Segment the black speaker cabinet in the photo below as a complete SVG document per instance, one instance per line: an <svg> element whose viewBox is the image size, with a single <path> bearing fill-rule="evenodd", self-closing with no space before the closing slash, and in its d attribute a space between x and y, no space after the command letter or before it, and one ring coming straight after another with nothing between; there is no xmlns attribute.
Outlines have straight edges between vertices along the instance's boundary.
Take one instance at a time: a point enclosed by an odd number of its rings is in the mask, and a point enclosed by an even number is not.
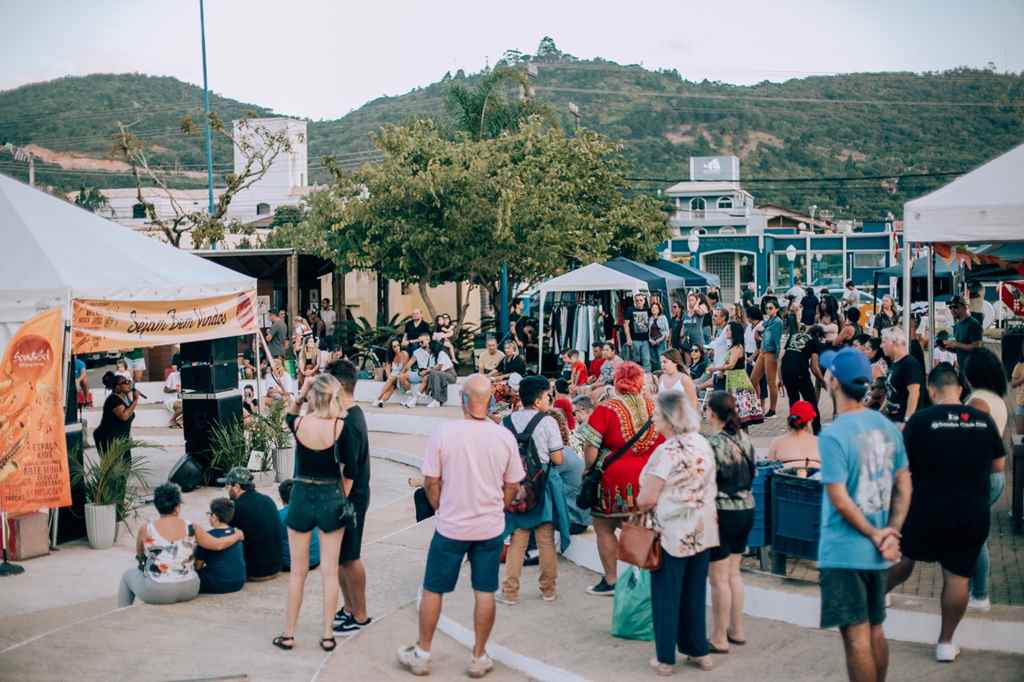
<svg viewBox="0 0 1024 682"><path fill-rule="evenodd" d="M197 364L185 365L180 369L182 389L186 391L195 391L201 393L215 393L237 389L239 379L237 362L233 357L230 362L223 362L212 364Z"/></svg>
<svg viewBox="0 0 1024 682"><path fill-rule="evenodd" d="M70 507L61 507L58 512L57 540L58 544L80 539L86 536L85 516L84 511L85 498L84 487L72 485L72 503ZM72 461L83 464L84 434L80 421L65 427L67 452L69 460L69 470Z"/></svg>
<svg viewBox="0 0 1024 682"><path fill-rule="evenodd" d="M194 458L204 468L210 465L210 452L213 436L212 429L215 424L227 424L233 420L242 421L242 392L235 390L216 393L182 393L183 422L186 452Z"/></svg>
<svg viewBox="0 0 1024 682"><path fill-rule="evenodd" d="M190 492L202 486L204 482L203 468L190 455L186 454L180 458L171 470L168 476L168 480L179 485L183 492Z"/></svg>
<svg viewBox="0 0 1024 682"><path fill-rule="evenodd" d="M231 361L237 361L238 347L238 337L223 338L192 342L182 343L180 347L180 359L183 366L196 363L219 363Z"/></svg>

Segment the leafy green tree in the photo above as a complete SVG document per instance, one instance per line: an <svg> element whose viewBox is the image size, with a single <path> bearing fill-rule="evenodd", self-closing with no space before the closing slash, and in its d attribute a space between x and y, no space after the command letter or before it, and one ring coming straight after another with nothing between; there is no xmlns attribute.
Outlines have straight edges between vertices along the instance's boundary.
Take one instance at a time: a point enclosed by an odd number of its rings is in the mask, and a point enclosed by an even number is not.
<svg viewBox="0 0 1024 682"><path fill-rule="evenodd" d="M82 186L74 201L75 204L91 212L93 212L108 205L108 201L105 195L98 189L94 187L88 187Z"/></svg>
<svg viewBox="0 0 1024 682"><path fill-rule="evenodd" d="M271 228L277 228L287 224L298 224L303 220L304 212L302 206L294 205L281 205L276 208L270 225Z"/></svg>
<svg viewBox="0 0 1024 682"><path fill-rule="evenodd" d="M550 108L526 96L530 91L529 77L523 69L499 66L483 76L474 87L461 82L451 84L447 90L446 106L456 128L464 132L475 140L495 137L503 132L517 128L521 122L533 114L551 118ZM517 90L518 98L508 97L511 89Z"/></svg>

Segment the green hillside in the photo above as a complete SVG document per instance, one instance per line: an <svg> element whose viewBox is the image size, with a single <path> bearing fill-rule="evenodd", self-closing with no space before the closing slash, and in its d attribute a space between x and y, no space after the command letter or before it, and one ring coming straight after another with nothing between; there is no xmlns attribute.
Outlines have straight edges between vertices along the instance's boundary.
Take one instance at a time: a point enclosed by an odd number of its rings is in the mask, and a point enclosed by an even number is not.
<svg viewBox="0 0 1024 682"><path fill-rule="evenodd" d="M930 74L874 73L821 76L748 86L685 80L687 75L598 60L582 61L558 52L551 43L541 56L510 53L507 63L525 68L532 63L535 97L548 104L566 129L574 125L569 102L578 108L581 123L620 141L637 177L657 180L636 183L637 191L655 192L670 180L687 178L689 156L733 153L741 157L741 175L759 203L779 203L802 211L812 204L835 211L837 217L874 218L890 210L899 215L903 202L946 182L949 178L904 178L892 192L878 180L778 183L766 179L801 177L830 178L932 173L968 169L1024 141L1024 76L966 69ZM177 128L182 115L200 110L201 89L172 78L126 74L71 77L0 92L0 140L108 159L116 122L133 123L156 165L202 172L205 159L200 137L184 137ZM383 125L425 115L445 119L445 96L450 80L476 80L459 72L400 96L377 98L338 120L309 122L311 179L324 179L320 158L331 154L350 166L372 157L368 134ZM38 180L72 190L80 185L125 186L131 182L127 175L60 170L40 163ZM266 116L268 109L213 95L210 106L227 121L251 111ZM230 145L218 140L214 153L218 172L230 167ZM6 154L0 157L0 172L24 176L23 166Z"/></svg>

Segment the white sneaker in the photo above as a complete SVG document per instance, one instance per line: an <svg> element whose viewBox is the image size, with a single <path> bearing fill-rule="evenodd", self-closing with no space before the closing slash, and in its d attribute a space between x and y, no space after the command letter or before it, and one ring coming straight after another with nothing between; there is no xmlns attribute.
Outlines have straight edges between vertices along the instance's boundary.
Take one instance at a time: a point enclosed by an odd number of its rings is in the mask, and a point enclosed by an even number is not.
<svg viewBox="0 0 1024 682"><path fill-rule="evenodd" d="M428 408L436 408L440 407L440 403L436 400L432 400L425 406Z"/></svg>
<svg viewBox="0 0 1024 682"><path fill-rule="evenodd" d="M951 643L937 643L935 655L937 662L954 662L960 653L960 648Z"/></svg>
<svg viewBox="0 0 1024 682"><path fill-rule="evenodd" d="M977 599L971 597L968 602L968 609L970 609L985 612L989 612L991 609L991 602L989 598Z"/></svg>
<svg viewBox="0 0 1024 682"><path fill-rule="evenodd" d="M397 653L397 658L400 664L404 666L408 671L417 676L429 675L431 671L431 658L418 655L415 645L400 648Z"/></svg>
<svg viewBox="0 0 1024 682"><path fill-rule="evenodd" d="M478 679L483 677L493 670L494 666L493 660L486 654L478 658L473 657L467 670L467 675L471 678Z"/></svg>
<svg viewBox="0 0 1024 682"><path fill-rule="evenodd" d="M407 408L411 408L415 406L416 402L416 397L411 397L401 403L403 407Z"/></svg>

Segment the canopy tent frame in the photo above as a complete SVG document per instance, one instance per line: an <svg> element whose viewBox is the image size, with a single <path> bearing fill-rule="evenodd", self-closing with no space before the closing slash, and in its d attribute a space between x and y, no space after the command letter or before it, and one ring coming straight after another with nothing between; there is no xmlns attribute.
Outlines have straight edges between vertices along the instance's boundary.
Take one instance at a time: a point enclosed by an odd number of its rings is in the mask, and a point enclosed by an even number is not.
<svg viewBox="0 0 1024 682"><path fill-rule="evenodd" d="M649 292L647 282L603 265L595 263L583 267L547 281L538 286L539 299L538 312L538 345L537 374L542 374L544 338L544 305L547 294L561 292L630 291L634 293Z"/></svg>

